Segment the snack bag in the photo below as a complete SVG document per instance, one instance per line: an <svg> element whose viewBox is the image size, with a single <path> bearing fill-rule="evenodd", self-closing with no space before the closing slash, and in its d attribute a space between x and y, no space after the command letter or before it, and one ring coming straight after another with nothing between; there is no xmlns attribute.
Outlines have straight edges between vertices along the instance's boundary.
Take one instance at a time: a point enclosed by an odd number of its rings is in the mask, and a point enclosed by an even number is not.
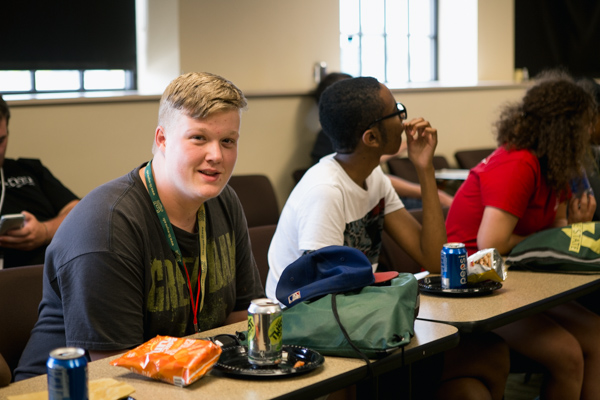
<svg viewBox="0 0 600 400"><path fill-rule="evenodd" d="M153 379L164 381L179 386L186 386L198 380L211 370L213 366L219 359L221 352L221 347L207 340L201 340L171 337L167 336L157 336L109 363L113 366L120 366Z"/></svg>
<svg viewBox="0 0 600 400"><path fill-rule="evenodd" d="M501 256L496 249L491 248L478 251L467 258L468 269L467 278L468 285L488 280L500 282L506 279L506 271L507 269Z"/></svg>

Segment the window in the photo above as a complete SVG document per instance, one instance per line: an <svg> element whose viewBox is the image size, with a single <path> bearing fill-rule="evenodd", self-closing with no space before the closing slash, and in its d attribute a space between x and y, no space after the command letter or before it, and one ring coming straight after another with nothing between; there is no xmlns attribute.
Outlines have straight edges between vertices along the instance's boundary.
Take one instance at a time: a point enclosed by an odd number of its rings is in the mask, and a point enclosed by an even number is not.
<svg viewBox="0 0 600 400"><path fill-rule="evenodd" d="M50 2L46 0L13 0L3 3L3 15L9 16L0 25L0 36L11 39L4 41L0 63L0 93L26 93L68 91L111 90L134 89L136 65L136 45L135 0L57 0Z"/></svg>
<svg viewBox="0 0 600 400"><path fill-rule="evenodd" d="M353 76L373 76L391 86L402 85L408 82L424 82L437 80L437 0L340 0L340 34L341 70Z"/></svg>

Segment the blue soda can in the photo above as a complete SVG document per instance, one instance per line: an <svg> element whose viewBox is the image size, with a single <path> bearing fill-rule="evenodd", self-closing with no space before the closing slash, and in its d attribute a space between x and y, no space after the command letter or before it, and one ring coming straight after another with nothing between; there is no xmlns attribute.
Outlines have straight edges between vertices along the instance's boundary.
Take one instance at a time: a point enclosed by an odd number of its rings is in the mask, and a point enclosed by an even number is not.
<svg viewBox="0 0 600 400"><path fill-rule="evenodd" d="M47 364L48 388L49 400L88 400L88 378L87 361L84 350L80 348L70 347L58 348L50 352Z"/></svg>
<svg viewBox="0 0 600 400"><path fill-rule="evenodd" d="M441 253L441 273L442 277L441 282L442 289L461 289L467 287L467 252L464 243L447 243L443 245Z"/></svg>

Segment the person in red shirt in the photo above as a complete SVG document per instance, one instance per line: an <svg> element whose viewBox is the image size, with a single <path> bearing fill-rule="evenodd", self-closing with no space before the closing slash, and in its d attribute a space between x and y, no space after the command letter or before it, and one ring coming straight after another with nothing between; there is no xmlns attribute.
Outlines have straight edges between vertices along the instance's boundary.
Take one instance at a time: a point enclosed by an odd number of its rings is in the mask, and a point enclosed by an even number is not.
<svg viewBox="0 0 600 400"><path fill-rule="evenodd" d="M586 192L577 196L570 193L569 180L581 175L588 158L592 125L595 120L596 107L590 95L563 72L546 72L534 86L530 87L521 101L506 107L496 125L499 148L471 171L468 178L456 194L446 220L448 241L465 243L469 254L485 248L495 248L502 254L506 254L527 236L544 229L591 220L596 208L595 196ZM600 317L573 301L495 330L511 348L542 364L547 370L540 397L550 399L580 399L593 398L600 393L600 327Z"/></svg>

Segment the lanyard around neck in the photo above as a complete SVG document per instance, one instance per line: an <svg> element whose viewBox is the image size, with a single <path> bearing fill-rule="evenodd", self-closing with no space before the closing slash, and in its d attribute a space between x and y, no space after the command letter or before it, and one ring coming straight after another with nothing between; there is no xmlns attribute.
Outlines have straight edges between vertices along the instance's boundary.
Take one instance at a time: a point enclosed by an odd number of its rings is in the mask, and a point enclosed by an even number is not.
<svg viewBox="0 0 600 400"><path fill-rule="evenodd" d="M163 230L163 232L171 249L175 255L177 263L182 266L186 274L193 315L195 332L199 331L197 318L198 312L202 310L204 301L205 289L205 283L207 268L207 256L206 245L207 241L206 232L206 217L204 204L201 205L197 213L200 255L200 270L198 274L198 290L195 301L190 276L174 233L172 226L156 189L150 161L145 168L145 178L148 190Z"/></svg>

